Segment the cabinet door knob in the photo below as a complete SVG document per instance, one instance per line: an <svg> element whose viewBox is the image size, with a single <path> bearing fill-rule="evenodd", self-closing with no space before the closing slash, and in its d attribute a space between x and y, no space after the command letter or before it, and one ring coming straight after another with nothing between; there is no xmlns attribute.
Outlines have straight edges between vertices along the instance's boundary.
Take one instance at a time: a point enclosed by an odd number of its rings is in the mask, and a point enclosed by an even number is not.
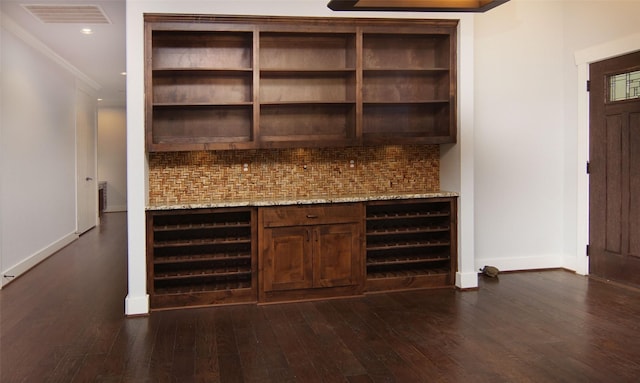
<svg viewBox="0 0 640 383"><path fill-rule="evenodd" d="M85 180L88 181L90 181L94 179L91 177L86 177Z"/></svg>

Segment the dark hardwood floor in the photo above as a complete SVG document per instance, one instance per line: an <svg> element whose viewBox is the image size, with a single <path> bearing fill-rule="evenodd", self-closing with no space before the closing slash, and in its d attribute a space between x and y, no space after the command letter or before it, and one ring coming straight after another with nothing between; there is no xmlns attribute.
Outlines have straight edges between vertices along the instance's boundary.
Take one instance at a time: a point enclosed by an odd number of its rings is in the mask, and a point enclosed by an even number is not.
<svg viewBox="0 0 640 383"><path fill-rule="evenodd" d="M560 271L549 271L503 274L496 280L481 278L479 291L432 290L371 295L362 298L261 306L248 305L156 312L147 317L124 318L123 303L126 293L126 215L113 212L104 216L102 224L0 291L0 382L29 382L437 382L637 382L640 375L640 292Z"/></svg>

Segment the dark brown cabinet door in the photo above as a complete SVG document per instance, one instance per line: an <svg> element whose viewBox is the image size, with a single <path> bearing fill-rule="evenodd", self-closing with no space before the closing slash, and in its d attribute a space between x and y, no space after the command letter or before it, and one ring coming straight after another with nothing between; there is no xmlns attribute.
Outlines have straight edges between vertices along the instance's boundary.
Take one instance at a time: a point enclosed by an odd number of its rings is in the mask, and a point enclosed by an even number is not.
<svg viewBox="0 0 640 383"><path fill-rule="evenodd" d="M339 224L335 225L288 227L268 229L264 230L266 247L264 253L264 291L278 291L343 286L347 286L357 284L359 271L358 258L353 254L359 254L358 228L356 224Z"/></svg>
<svg viewBox="0 0 640 383"><path fill-rule="evenodd" d="M590 95L590 224L589 232L590 240L590 257L589 266L591 275L633 285L640 286L640 102L638 80L640 68L640 51L590 65L591 90Z"/></svg>
<svg viewBox="0 0 640 383"><path fill-rule="evenodd" d="M313 277L311 240L312 232L309 227L284 227L280 228L273 228L264 230L264 242L266 246L263 253L264 258L263 285L264 291L276 291L311 288L313 284Z"/></svg>
<svg viewBox="0 0 640 383"><path fill-rule="evenodd" d="M353 255L360 253L359 239L358 236L359 228L357 224L353 224L326 225L318 227L314 230L314 244L313 248L314 254L314 287L329 287L354 285L358 283L358 277L361 273L358 261L359 257Z"/></svg>

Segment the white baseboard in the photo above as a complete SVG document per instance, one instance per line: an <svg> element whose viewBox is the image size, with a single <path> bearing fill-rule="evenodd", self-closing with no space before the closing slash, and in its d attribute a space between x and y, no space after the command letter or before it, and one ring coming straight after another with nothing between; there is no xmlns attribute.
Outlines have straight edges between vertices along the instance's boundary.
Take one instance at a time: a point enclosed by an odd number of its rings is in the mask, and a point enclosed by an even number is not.
<svg viewBox="0 0 640 383"><path fill-rule="evenodd" d="M577 256L566 256L563 261L563 267L574 272L579 275L589 275L589 258L585 254L581 254Z"/></svg>
<svg viewBox="0 0 640 383"><path fill-rule="evenodd" d="M476 270L480 269L486 265L495 266L501 271L508 271L529 270L555 268L561 268L564 266L563 255L541 255L539 256L516 257L506 258L483 258L475 260Z"/></svg>
<svg viewBox="0 0 640 383"><path fill-rule="evenodd" d="M146 294L142 296L134 296L128 295L125 299L125 315L129 316L133 316L146 315L149 313L149 296L150 295Z"/></svg>
<svg viewBox="0 0 640 383"><path fill-rule="evenodd" d="M0 287L1 288L17 278L64 247L80 237L75 233L70 233L21 261L17 264L7 269L2 271L2 280ZM5 276L13 276L8 278Z"/></svg>
<svg viewBox="0 0 640 383"><path fill-rule="evenodd" d="M464 289L472 289L478 287L478 276L476 272L469 273L465 273L457 272L455 276L455 284L457 288Z"/></svg>

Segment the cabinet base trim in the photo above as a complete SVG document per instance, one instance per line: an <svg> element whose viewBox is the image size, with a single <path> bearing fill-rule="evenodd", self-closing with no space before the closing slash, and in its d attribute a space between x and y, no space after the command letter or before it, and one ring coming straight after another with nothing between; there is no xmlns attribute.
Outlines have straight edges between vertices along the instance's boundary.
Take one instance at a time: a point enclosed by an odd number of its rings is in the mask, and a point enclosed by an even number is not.
<svg viewBox="0 0 640 383"><path fill-rule="evenodd" d="M344 286L342 287L321 288L315 289L293 290L274 292L263 292L260 297L259 302L260 304L267 303L276 303L300 301L307 301L358 296L363 295L360 286Z"/></svg>
<svg viewBox="0 0 640 383"><path fill-rule="evenodd" d="M367 292L386 291L405 290L422 288L451 287L449 273L446 274L427 275L417 276L410 276L390 278L385 278L367 279L365 291Z"/></svg>
<svg viewBox="0 0 640 383"><path fill-rule="evenodd" d="M206 292L198 292L179 294L155 295L151 297L151 310L171 309L186 307L199 307L219 305L246 303L256 303L256 291L252 288L247 289Z"/></svg>

